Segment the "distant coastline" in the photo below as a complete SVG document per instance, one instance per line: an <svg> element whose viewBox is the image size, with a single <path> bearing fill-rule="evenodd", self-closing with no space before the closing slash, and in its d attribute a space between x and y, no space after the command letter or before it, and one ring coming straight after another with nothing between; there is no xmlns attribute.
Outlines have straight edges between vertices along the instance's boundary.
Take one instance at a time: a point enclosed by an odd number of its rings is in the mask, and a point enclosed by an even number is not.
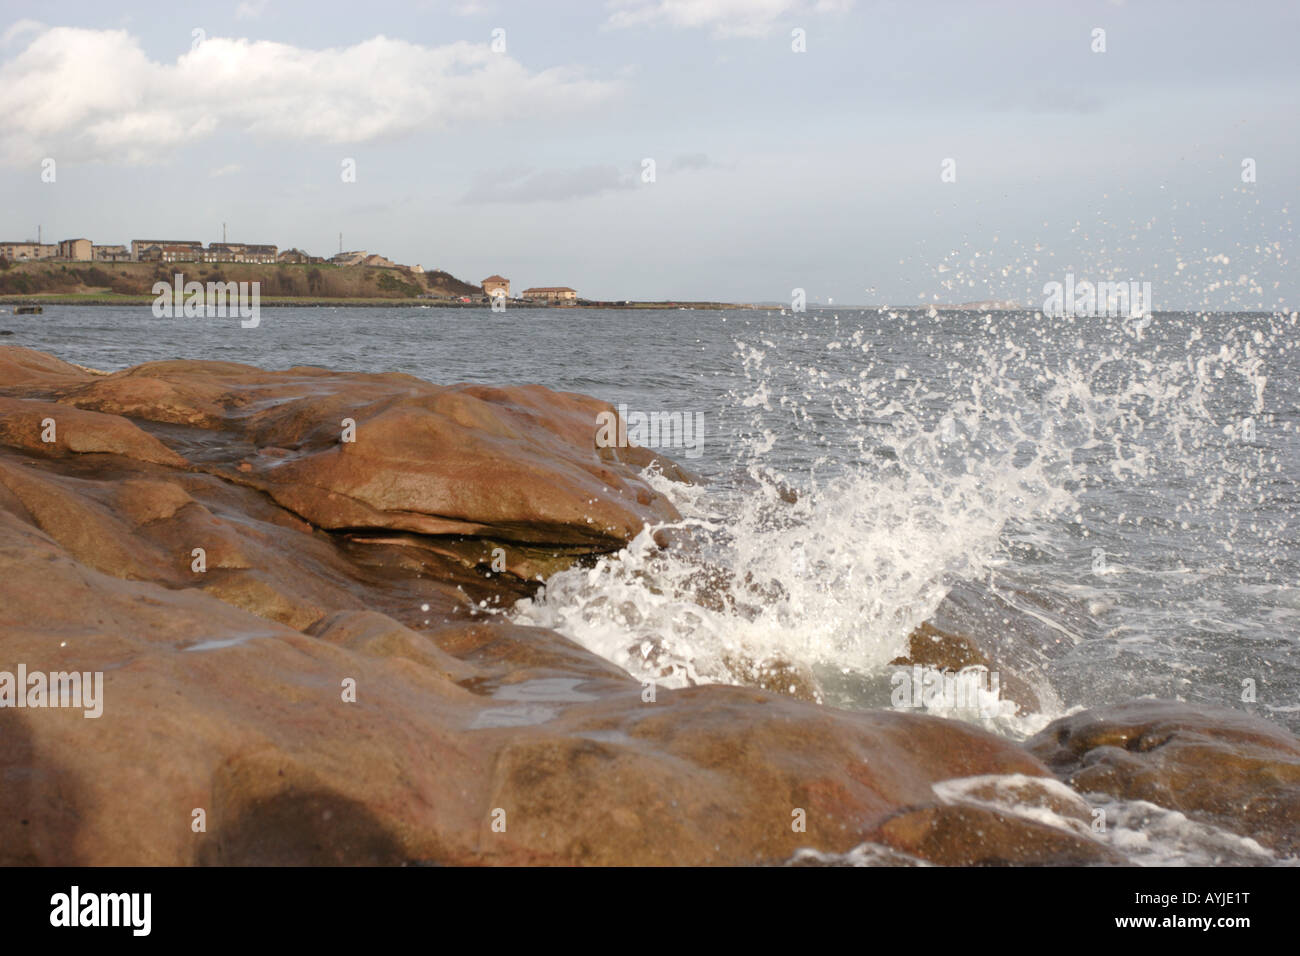
<svg viewBox="0 0 1300 956"><path fill-rule="evenodd" d="M264 307L289 307L312 308L330 307L423 308L481 310L491 309L490 303L482 301L463 302L449 299L415 299L320 297L261 297L260 304ZM527 301L512 301L507 309L584 310L770 310L775 307L748 303L657 301L625 301L609 302L582 300L575 303L563 304ZM26 304L92 306L150 306L157 298L151 295L85 294L54 294L0 296L0 306L14 306Z"/></svg>
<svg viewBox="0 0 1300 956"><path fill-rule="evenodd" d="M0 260L0 304L123 306L152 304L158 298L153 291L156 282L172 284L177 274L201 283L258 282L261 305L269 307L389 307L492 308L496 280L508 293L509 281L495 275L477 286L441 270L417 271L397 264L379 265L367 260L350 264L329 262L89 261L47 259L30 261ZM693 310L791 310L791 303L771 301L733 302L706 300L598 300L579 297L569 288L567 298L535 298L526 293L549 290L526 290L522 297L504 297L506 308ZM806 311L889 309L893 310L951 312L1019 311L1034 308L1002 299L951 304L927 303L901 305L807 302Z"/></svg>
<svg viewBox="0 0 1300 956"><path fill-rule="evenodd" d="M390 307L490 308L492 299L480 288L441 271L412 272L400 266L344 265L325 263L84 262L37 261L0 264L0 304L82 305L113 306L152 304L157 297L152 290L156 282L172 283L176 274L201 282L258 282L262 306L321 307L327 306ZM750 303L666 300L652 301L575 299L560 300L507 298L507 308L694 309L740 309L767 308Z"/></svg>

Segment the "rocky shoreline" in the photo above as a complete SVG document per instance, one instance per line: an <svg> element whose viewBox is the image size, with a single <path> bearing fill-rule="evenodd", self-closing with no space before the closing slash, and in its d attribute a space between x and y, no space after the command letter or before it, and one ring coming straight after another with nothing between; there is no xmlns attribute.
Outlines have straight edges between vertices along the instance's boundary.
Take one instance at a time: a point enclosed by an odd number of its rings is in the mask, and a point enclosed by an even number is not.
<svg viewBox="0 0 1300 956"><path fill-rule="evenodd" d="M490 611L530 593L555 569L617 551L647 525L675 519L675 507L639 477L651 463L681 481L690 475L643 449L596 448L593 422L612 407L581 395L535 387L434 386L404 374L370 375L298 368L276 373L224 362L163 361L104 376L28 349L0 347L0 672L103 673L102 717L69 708L0 706L0 863L51 865L359 864L775 864L873 846L881 862L957 864L1132 864L1123 848L1098 836L1096 806L1108 798L1147 802L1253 841L1276 861L1300 853L1300 742L1283 728L1238 712L1148 699L1068 715L1022 745L957 721L897 711L846 712L757 687L649 688L554 631L515 625ZM909 658L935 666L982 658L982 641L929 632L912 637Z"/></svg>

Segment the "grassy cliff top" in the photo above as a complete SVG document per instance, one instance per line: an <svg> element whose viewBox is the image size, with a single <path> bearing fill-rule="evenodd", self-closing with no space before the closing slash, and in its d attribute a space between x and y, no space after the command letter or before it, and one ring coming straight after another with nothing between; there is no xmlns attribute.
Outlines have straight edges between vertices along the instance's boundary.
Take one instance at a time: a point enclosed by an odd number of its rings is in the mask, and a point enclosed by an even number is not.
<svg viewBox="0 0 1300 956"><path fill-rule="evenodd" d="M414 272L409 269L321 264L291 264L110 262L8 262L0 259L0 296L56 296L74 301L129 300L153 301L153 285L160 281L173 284L178 273L188 282L259 282L261 299L365 300L391 301L430 296L443 298L480 297L483 290L442 271Z"/></svg>

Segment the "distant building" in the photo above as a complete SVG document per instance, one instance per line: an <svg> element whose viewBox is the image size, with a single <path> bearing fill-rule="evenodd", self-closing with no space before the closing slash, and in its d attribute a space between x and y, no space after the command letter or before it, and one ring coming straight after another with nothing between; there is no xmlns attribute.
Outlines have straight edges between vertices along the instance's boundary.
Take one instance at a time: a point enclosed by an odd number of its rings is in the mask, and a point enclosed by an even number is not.
<svg viewBox="0 0 1300 956"><path fill-rule="evenodd" d="M202 244L175 243L162 245L162 260L168 262L202 262Z"/></svg>
<svg viewBox="0 0 1300 956"><path fill-rule="evenodd" d="M199 241L154 240L131 240L131 259L139 261L202 261L203 247ZM144 252L150 249L156 250L152 256L145 256ZM168 258L168 255L174 256L179 255L184 258ZM163 249L172 250L167 254Z"/></svg>
<svg viewBox="0 0 1300 956"><path fill-rule="evenodd" d="M398 264L378 254L372 254L365 257L362 264L369 267L400 268Z"/></svg>
<svg viewBox="0 0 1300 956"><path fill-rule="evenodd" d="M510 286L509 280L499 275L493 275L481 281L481 285L485 294L490 298L499 293L509 296Z"/></svg>
<svg viewBox="0 0 1300 956"><path fill-rule="evenodd" d="M555 302L576 301L578 295L574 289L567 287L534 287L523 291L522 298L527 299L542 300Z"/></svg>
<svg viewBox="0 0 1300 956"><path fill-rule="evenodd" d="M311 261L311 257L303 251L296 248L292 248L279 253L275 260L279 263L305 264Z"/></svg>
<svg viewBox="0 0 1300 956"><path fill-rule="evenodd" d="M168 263L185 262L203 262L203 249L200 243L158 243L145 246L138 252L138 261L155 261Z"/></svg>
<svg viewBox="0 0 1300 956"><path fill-rule="evenodd" d="M19 242L0 242L0 256L11 261L19 261L55 258L58 254L58 246L54 244L45 244L30 240Z"/></svg>
<svg viewBox="0 0 1300 956"><path fill-rule="evenodd" d="M331 257L328 261L333 264L340 265L359 265L365 260L368 254L362 250L341 252Z"/></svg>
<svg viewBox="0 0 1300 956"><path fill-rule="evenodd" d="M203 262L224 262L274 264L277 260L277 247L273 245L261 244L226 243L211 243L203 254Z"/></svg>
<svg viewBox="0 0 1300 956"><path fill-rule="evenodd" d="M130 260L130 253L125 245L92 245L92 259L96 261L120 262Z"/></svg>
<svg viewBox="0 0 1300 956"><path fill-rule="evenodd" d="M92 245L91 240L84 238L62 240L58 245L58 258L79 261L90 261L92 257Z"/></svg>

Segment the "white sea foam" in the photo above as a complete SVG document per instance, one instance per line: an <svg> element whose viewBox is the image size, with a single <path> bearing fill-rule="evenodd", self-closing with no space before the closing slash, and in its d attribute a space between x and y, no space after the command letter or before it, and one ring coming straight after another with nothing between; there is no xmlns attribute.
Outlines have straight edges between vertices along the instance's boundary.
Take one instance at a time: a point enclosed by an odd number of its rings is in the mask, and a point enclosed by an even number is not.
<svg viewBox="0 0 1300 956"><path fill-rule="evenodd" d="M961 778L937 782L931 787L940 803L989 810L1058 830L1114 850L1137 866L1300 866L1297 858L1281 858L1254 840L1145 801L1119 800L1099 794L1080 795L1053 778L1011 774ZM828 853L805 847L789 861L791 865L850 866L896 866L925 865L921 861L890 847L868 842L843 853Z"/></svg>
<svg viewBox="0 0 1300 956"><path fill-rule="evenodd" d="M781 690L806 687L798 675L814 674L835 704L889 707L888 669L915 627L933 616L955 581L982 582L1015 567L1017 545L1052 554L1052 588L1114 624L1097 630L1140 649L1153 621L1132 608L1137 590L1189 585L1192 576L1154 582L1151 556L1120 554L1122 545L1096 537L1083 510L1088 489L1104 484L1120 497L1138 492L1153 473L1179 475L1188 487L1163 513L1224 522L1219 499L1269 465L1258 455L1225 455L1220 393L1232 388L1252 414L1264 414L1266 392L1258 331L1242 325L1212 343L1193 327L1176 350L1135 352L1129 341L1087 344L1059 328L1044 329L1031 318L987 317L979 341L946 343L953 360L922 377L895 352L878 355L862 330L804 328L782 339L773 332L736 348L747 386L729 396L733 420L729 454L740 466L705 485L687 487L650 474L647 480L676 503L693 545L661 551L648 528L618 555L552 576L543 592L513 609L519 622L555 628L640 678L673 687L712 682L761 684ZM1016 719L1013 706L993 717L952 712L1016 736L1031 733L1060 711L1049 690L1044 713ZM1122 510L1142 503L1113 505L1102 533L1120 526L1148 539L1153 534ZM1048 612L1028 608L1073 644L1083 637ZM1049 355L1040 340L1065 341ZM918 349L933 339L917 331ZM1219 573L1203 565L1194 574Z"/></svg>

